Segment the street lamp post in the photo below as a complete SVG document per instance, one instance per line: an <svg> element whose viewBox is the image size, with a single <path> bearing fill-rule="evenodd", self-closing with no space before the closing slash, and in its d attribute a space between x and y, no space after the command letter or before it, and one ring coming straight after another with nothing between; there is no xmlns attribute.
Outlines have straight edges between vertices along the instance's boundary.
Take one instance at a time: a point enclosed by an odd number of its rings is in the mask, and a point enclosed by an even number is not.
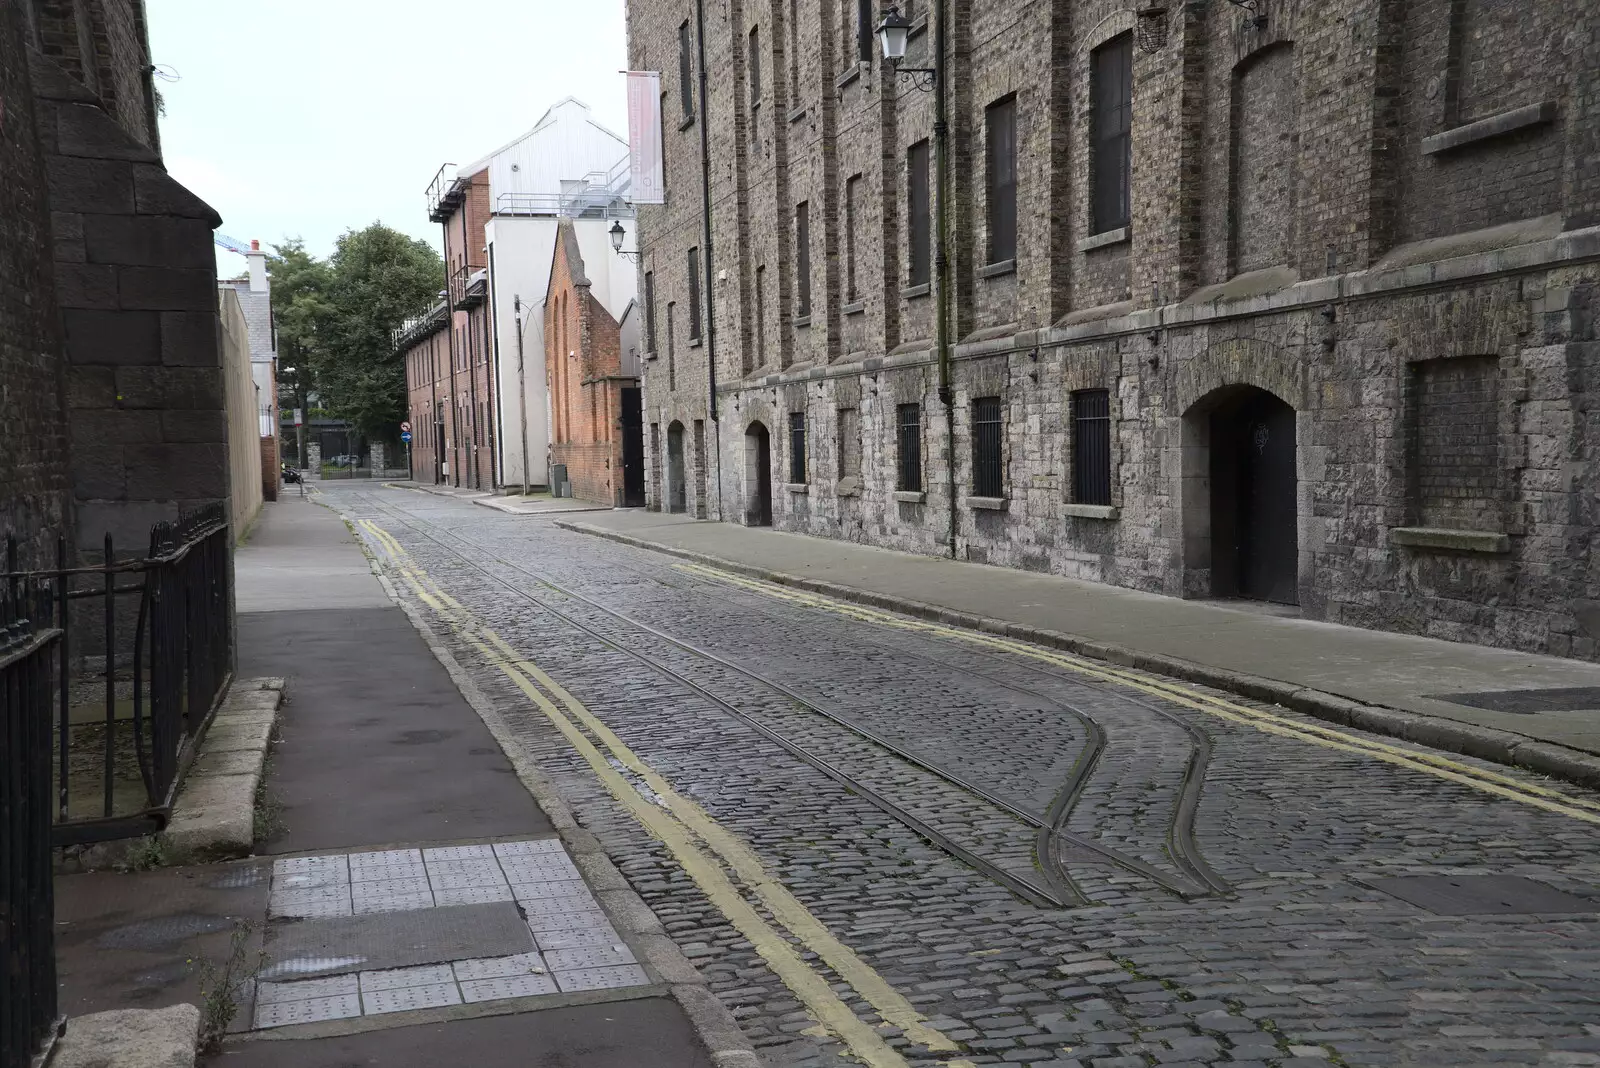
<svg viewBox="0 0 1600 1068"><path fill-rule="evenodd" d="M891 5L876 29L885 60L899 75L913 78L917 89L934 93L935 184L937 205L934 259L936 282L935 313L935 342L939 381L939 398L945 410L947 495L949 509L947 551L953 559L956 554L958 519L955 470L954 400L949 341L949 274L947 211L948 191L947 52L947 0L933 0L933 66L929 68L902 67L912 24Z"/></svg>

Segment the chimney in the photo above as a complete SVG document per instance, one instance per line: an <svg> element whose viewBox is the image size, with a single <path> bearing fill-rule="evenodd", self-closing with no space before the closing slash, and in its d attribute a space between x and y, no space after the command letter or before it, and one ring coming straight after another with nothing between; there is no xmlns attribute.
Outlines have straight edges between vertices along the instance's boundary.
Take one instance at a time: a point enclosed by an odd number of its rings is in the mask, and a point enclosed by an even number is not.
<svg viewBox="0 0 1600 1068"><path fill-rule="evenodd" d="M251 292L267 292L268 284L266 269L266 254L260 250L260 241L252 238L250 251L246 255L248 265L249 287Z"/></svg>

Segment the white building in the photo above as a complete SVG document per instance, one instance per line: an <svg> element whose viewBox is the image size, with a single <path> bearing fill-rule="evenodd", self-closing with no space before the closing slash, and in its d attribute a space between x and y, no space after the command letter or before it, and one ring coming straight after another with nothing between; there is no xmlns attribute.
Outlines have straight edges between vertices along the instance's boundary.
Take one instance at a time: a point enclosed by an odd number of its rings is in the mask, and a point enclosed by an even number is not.
<svg viewBox="0 0 1600 1068"><path fill-rule="evenodd" d="M504 487L548 486L550 424L545 358L544 308L559 219L573 219L587 257L594 248L593 265L605 264L606 304L625 309L636 293L636 267L612 253L606 231L619 220L627 233L624 249L636 248L632 205L628 202L629 156L627 140L594 120L587 105L568 97L548 110L531 130L480 160L457 170L456 181L472 182L481 173L488 177L490 210L484 233L496 374L497 482Z"/></svg>

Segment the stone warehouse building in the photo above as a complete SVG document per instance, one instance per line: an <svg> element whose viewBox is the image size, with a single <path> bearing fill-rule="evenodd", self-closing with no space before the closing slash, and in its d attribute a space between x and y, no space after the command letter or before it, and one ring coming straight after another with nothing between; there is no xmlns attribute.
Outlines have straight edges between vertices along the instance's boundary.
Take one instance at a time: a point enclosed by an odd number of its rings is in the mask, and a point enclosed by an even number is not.
<svg viewBox="0 0 1600 1068"><path fill-rule="evenodd" d="M1489 0L1166 0L1066 0L947 3L948 203L938 202L933 93L884 64L869 29L883 14L868 0L732 0L697 11L695 0L629 0L630 66L661 71L667 203L639 211L646 322L645 401L651 506L1197 598L1236 596L1298 605L1304 617L1591 658L1600 654L1600 563L1593 551L1600 348L1593 333L1600 249L1600 2L1510 5ZM936 335L939 212L949 224L950 405L941 402ZM932 67L939 20L936 0L913 0L907 67ZM675 467L658 445L676 434L707 443Z"/></svg>
<svg viewBox="0 0 1600 1068"><path fill-rule="evenodd" d="M96 562L109 532L119 555L146 553L151 524L229 496L228 438L212 231L219 221L214 211L166 174L160 151L143 6L138 0L26 0L0 5L0 424L7 435L0 449L0 532L18 534L23 568L55 566L55 536L64 533L82 563Z"/></svg>

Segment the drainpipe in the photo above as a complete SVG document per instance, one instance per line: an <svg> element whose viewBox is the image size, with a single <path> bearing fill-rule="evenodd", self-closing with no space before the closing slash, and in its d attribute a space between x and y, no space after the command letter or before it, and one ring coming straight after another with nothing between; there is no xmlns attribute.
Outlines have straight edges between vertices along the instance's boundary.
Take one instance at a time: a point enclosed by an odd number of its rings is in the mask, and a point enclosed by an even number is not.
<svg viewBox="0 0 1600 1068"><path fill-rule="evenodd" d="M467 337L468 377L470 416L467 424L474 429L469 442L469 452L472 462L471 480L477 483L473 488L481 489L481 476L478 466L478 433L477 422L479 410L476 401L476 375L474 357L476 337L473 328L470 308L467 312L466 333ZM463 269L470 285L470 277L468 217L470 205L470 193L461 206L461 222L463 250Z"/></svg>
<svg viewBox="0 0 1600 1068"><path fill-rule="evenodd" d="M935 342L939 381L938 394L945 411L947 491L949 512L947 551L952 560L957 556L958 507L956 493L955 423L949 330L950 267L947 241L948 191L947 52L947 0L935 0L934 28L936 193L938 200L935 259L938 289Z"/></svg>
<svg viewBox="0 0 1600 1068"><path fill-rule="evenodd" d="M517 349L517 367L521 440L522 480L522 495L527 496L529 492L529 464L526 402L523 323L520 295L514 294L514 315L516 323Z"/></svg>
<svg viewBox="0 0 1600 1068"><path fill-rule="evenodd" d="M716 352L716 318L714 310L714 267L710 181L708 82L705 55L704 0L696 0L697 50L699 85L702 198L705 293L708 372L708 410L713 428L713 450L716 456L717 515L719 520L723 515L721 468L720 425L717 397Z"/></svg>

